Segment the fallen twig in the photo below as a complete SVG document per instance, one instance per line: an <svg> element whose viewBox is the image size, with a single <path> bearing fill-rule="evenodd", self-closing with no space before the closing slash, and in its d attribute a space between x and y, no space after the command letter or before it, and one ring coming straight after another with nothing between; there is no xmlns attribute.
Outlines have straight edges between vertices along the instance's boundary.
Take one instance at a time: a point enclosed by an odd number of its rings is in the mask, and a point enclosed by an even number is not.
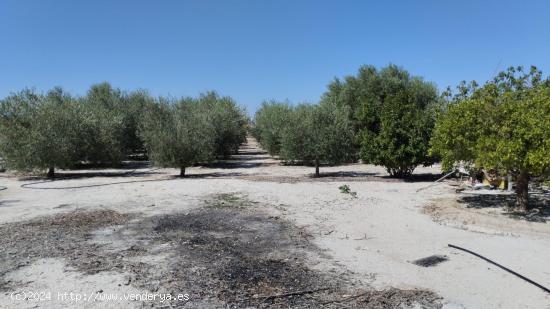
<svg viewBox="0 0 550 309"><path fill-rule="evenodd" d="M296 296L301 295L310 294L322 291L329 290L329 288L321 288L317 289L292 292L280 294L272 295L265 297L261 303L263 303L271 299L288 297L291 296Z"/></svg>
<svg viewBox="0 0 550 309"><path fill-rule="evenodd" d="M342 299L338 299L327 301L320 304L323 305L324 305L332 303L340 303L349 301L363 296L368 295L369 292L364 292L354 295L352 295L348 297Z"/></svg>

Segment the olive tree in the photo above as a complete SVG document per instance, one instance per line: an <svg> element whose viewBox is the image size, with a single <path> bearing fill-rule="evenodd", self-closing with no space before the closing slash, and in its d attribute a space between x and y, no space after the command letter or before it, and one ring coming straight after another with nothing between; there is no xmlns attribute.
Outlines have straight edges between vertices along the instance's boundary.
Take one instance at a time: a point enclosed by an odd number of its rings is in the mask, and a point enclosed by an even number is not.
<svg viewBox="0 0 550 309"><path fill-rule="evenodd" d="M124 147L127 153L143 152L144 148L143 142L138 133L139 123L147 105L155 101L155 99L145 90L139 90L133 91L127 94L122 102L121 107L123 115L124 137Z"/></svg>
<svg viewBox="0 0 550 309"><path fill-rule="evenodd" d="M429 142L435 121L435 105L437 101L437 93L434 86L425 83L421 80L413 78L396 87L386 95L376 111L365 106L365 121L368 125L361 131L361 156L364 161L372 164L384 166L389 174L396 177L408 177L418 165L429 165L433 163L433 159L429 154Z"/></svg>
<svg viewBox="0 0 550 309"><path fill-rule="evenodd" d="M80 123L80 116L74 99L60 88L55 88L45 95L41 95L29 90L25 90L7 97L0 102L0 152L9 168L24 170L48 170L48 177L54 177L54 168L70 168L79 159Z"/></svg>
<svg viewBox="0 0 550 309"><path fill-rule="evenodd" d="M124 94L118 89L114 89L109 83L103 83L92 86L84 97L79 99L79 107L82 120L83 135L81 139L82 143L81 154L82 159L89 162L116 165L120 164L125 157L128 151L126 116L124 110Z"/></svg>
<svg viewBox="0 0 550 309"><path fill-rule="evenodd" d="M205 105L203 108L209 113L209 118L214 129L216 147L215 152L216 155L226 158L232 153L236 153L241 144L246 141L246 125L248 121L244 110L238 106L232 98L227 96L221 97L215 92L211 91L201 95L198 99L198 104Z"/></svg>
<svg viewBox="0 0 550 309"><path fill-rule="evenodd" d="M281 149L281 140L283 128L288 124L289 116L292 110L292 109L288 103L284 103L272 101L263 103L259 110L255 113L253 134L263 148L273 155L278 155Z"/></svg>
<svg viewBox="0 0 550 309"><path fill-rule="evenodd" d="M155 164L159 166L180 168L180 176L184 178L186 168L195 164L210 161L215 157L216 137L214 128L207 109L207 105L201 104L196 99L188 98L176 101L161 98L158 103L148 105L140 126L140 136L142 137L150 159Z"/></svg>
<svg viewBox="0 0 550 309"><path fill-rule="evenodd" d="M439 116L431 142L432 152L441 156L444 169L451 169L459 163L476 168L494 169L503 174L513 175L516 179L516 206L518 211L526 212L529 208L528 191L529 178L533 176L548 176L550 172L550 104L550 81L542 81L542 73L533 66L529 72L525 72L521 66L502 72L492 81L458 100L451 102L444 113Z"/></svg>
<svg viewBox="0 0 550 309"><path fill-rule="evenodd" d="M321 164L338 164L352 160L354 156L353 137L353 125L349 116L349 109L344 106L340 106L330 103L324 103L317 105L300 105L294 108L289 115L286 125L282 128L281 141L281 159L289 161L301 161L305 163L311 163L315 165L315 176L320 176L319 168Z"/></svg>
<svg viewBox="0 0 550 309"><path fill-rule="evenodd" d="M327 93L323 95L322 102L329 102L341 106L347 106L350 110L350 116L355 134L354 142L360 150L360 155L364 162L384 166L390 175L398 177L408 177L418 165L429 165L433 163L433 159L429 154L429 141L434 124L435 112L438 108L439 101L436 87L419 77L410 75L406 70L394 65L390 65L380 70L372 66L362 66L356 76L348 76L342 81L337 79L329 85Z"/></svg>

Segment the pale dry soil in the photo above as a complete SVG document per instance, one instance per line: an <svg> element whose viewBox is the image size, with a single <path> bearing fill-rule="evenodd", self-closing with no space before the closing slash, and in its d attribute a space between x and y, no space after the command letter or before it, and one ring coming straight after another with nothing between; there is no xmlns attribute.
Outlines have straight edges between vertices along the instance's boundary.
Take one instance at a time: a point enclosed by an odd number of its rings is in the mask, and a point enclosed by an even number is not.
<svg viewBox="0 0 550 309"><path fill-rule="evenodd" d="M450 180L417 192L439 177L439 167L419 167L411 181L390 179L381 167L358 164L320 168L325 177L312 178L313 167L284 166L257 147L253 139L228 161L187 169L188 177L180 180L176 169L157 169L135 163L122 169L63 171L55 182L8 173L0 174L0 185L9 188L0 192L0 308L136 308L149 307L224 308L272 308L550 308L550 294L478 258L446 246L452 244L478 252L546 286L550 286L550 232L548 196L541 193L535 196L538 212L527 217L509 214L504 206L513 198L494 191L468 191L456 193L456 180ZM111 301L105 300L73 302L57 298L65 291L89 295L156 293L189 294L189 301ZM13 300L11 295L27 292L50 291L52 300ZM342 193L338 188L346 183L357 197ZM412 262L431 256L417 264L441 262L430 267L422 267Z"/></svg>

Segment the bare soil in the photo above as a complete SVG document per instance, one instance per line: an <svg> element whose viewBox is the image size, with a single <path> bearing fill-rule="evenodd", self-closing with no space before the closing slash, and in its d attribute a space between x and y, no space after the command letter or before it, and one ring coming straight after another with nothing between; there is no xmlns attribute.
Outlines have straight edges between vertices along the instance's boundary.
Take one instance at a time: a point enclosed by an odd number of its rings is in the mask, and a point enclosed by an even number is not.
<svg viewBox="0 0 550 309"><path fill-rule="evenodd" d="M174 293L185 290L190 296L190 300L169 304L196 308L219 307L244 308L248 307L263 308L340 308L344 307L397 308L417 305L426 308L441 308L440 297L431 291L391 289L376 291L366 287L359 289L351 284L353 280L344 270L339 274L324 273L307 266L311 256L321 259L328 259L321 250L309 241L310 235L281 218L272 216L259 210L255 203L235 195L224 194L214 196L201 208L191 212L145 217L123 214L109 210L86 212L74 212L36 219L27 222L11 223L0 226L0 234L5 235L0 244L0 255L4 257L0 261L0 290L9 292L22 283L2 280L6 274L45 258L63 258L72 267L85 274L94 274L104 271L123 272L127 278L127 284L153 292ZM165 248L162 253L166 258L161 266L136 262L135 257L155 255L159 246ZM96 230L109 230L103 236L102 242L93 241ZM118 249L107 244L126 244Z"/></svg>

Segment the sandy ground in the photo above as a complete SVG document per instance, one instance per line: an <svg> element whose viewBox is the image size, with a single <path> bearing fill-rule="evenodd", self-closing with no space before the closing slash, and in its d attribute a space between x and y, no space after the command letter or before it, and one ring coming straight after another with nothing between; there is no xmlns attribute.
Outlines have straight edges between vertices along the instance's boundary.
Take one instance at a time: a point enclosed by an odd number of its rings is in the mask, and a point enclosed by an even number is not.
<svg viewBox="0 0 550 309"><path fill-rule="evenodd" d="M414 289L432 291L443 298L442 305L448 308L550 308L550 295L518 278L478 258L448 247L452 244L468 248L494 260L546 286L550 286L550 224L543 219L530 221L506 216L500 204L476 207L462 200L467 196L477 196L479 192L455 193L455 181L450 181L416 192L430 184L439 172L438 167L417 168L415 181L404 182L388 178L383 168L359 164L320 168L327 177L311 178L313 167L283 166L262 152L251 139L240 154L225 162L204 167L189 168L185 179L174 178L179 172L174 169L153 169L142 165L134 169L67 171L60 176L68 178L55 181L27 179L11 174L1 174L0 185L8 188L0 193L0 223L6 234L27 222L58 214L70 214L80 211L111 211L141 218L139 225L135 218L127 222L141 227L145 219L199 211L206 206L203 202L224 194L245 199L262 212L265 219L280 218L295 227L301 236L318 249L301 251L301 263L323 273L337 273L339 278L356 287L383 289L394 288L406 290ZM137 302L82 302L26 300L13 300L13 293L44 291L86 293L142 293L152 290L148 285L130 283L124 267L145 263L163 269L163 243L156 238L147 240L152 249L145 255L134 254L120 271L83 268L58 252L20 264L14 263L3 276L4 287L0 300L0 308L20 308L103 307L112 308L137 307ZM108 223L82 233L88 242L110 246L113 252L128 250L131 242L146 237L138 233L146 228L131 228L116 240ZM32 239L10 239L13 253L6 249L3 259L9 262L23 249L18 242L32 242L35 237L26 235ZM445 256L448 260L431 267L421 267L410 262L433 255ZM62 250L91 258L93 252L59 246ZM340 193L338 187L346 183L358 196ZM205 303L189 303L200 307ZM287 259L297 251L289 252Z"/></svg>

